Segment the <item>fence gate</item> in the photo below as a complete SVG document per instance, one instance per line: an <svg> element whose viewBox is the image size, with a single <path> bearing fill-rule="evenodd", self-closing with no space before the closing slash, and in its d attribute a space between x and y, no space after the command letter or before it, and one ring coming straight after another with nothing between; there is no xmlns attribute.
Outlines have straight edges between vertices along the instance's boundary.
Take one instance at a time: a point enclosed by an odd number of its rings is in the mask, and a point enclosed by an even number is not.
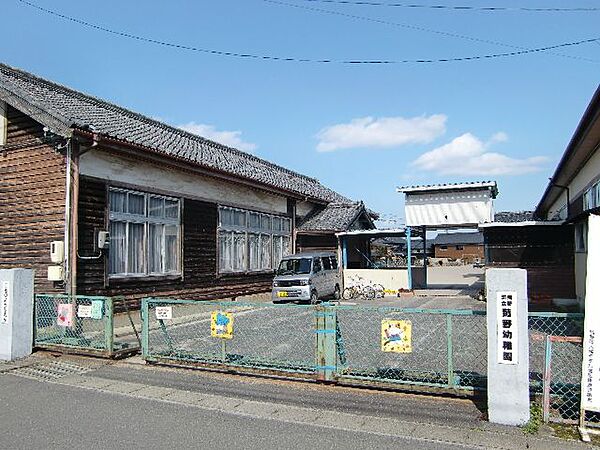
<svg viewBox="0 0 600 450"><path fill-rule="evenodd" d="M114 310L114 299L110 297L90 296L73 296L50 294L36 294L34 305L34 347L39 348L88 355L94 355L115 358L138 352L139 346L133 323L125 319L119 327L120 332L116 334Z"/></svg>
<svg viewBox="0 0 600 450"><path fill-rule="evenodd" d="M487 368L487 346L486 317L484 311L407 309L387 307L366 307L338 306L331 309L335 311L337 321L338 351L336 378L344 382L421 386L454 391L458 390L469 391L485 389ZM410 343L410 347L390 347L386 329L396 326L401 330L404 339Z"/></svg>
<svg viewBox="0 0 600 450"><path fill-rule="evenodd" d="M392 387L408 385L455 391L471 391L485 388L487 343L485 312L475 311L431 310L323 305L311 305L223 302L202 302L154 298L147 298L142 301L142 350L144 360L177 365L194 365L308 378L341 383L386 385ZM382 351L383 324L400 320L412 328L411 346L409 354ZM232 335L227 337L215 335L214 328L225 326L229 320L233 325Z"/></svg>
<svg viewBox="0 0 600 450"><path fill-rule="evenodd" d="M275 372L289 376L316 377L315 349L316 341L314 307L308 305L226 302L217 302L145 298L142 302L142 353L145 360L151 362L161 362L174 365L194 365L226 368L231 370L267 373ZM233 325L231 334L221 333L229 325Z"/></svg>

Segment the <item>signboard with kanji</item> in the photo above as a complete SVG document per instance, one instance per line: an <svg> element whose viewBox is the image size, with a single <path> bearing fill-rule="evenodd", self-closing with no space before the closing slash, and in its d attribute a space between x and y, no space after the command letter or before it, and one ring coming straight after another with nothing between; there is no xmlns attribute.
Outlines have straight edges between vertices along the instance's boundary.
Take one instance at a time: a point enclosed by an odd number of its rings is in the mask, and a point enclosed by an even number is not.
<svg viewBox="0 0 600 450"><path fill-rule="evenodd" d="M600 412L600 305L598 301L600 294L600 279L598 275L600 271L600 216L591 214L588 219L588 243L586 291L583 348L583 356L581 388L581 406L584 410Z"/></svg>
<svg viewBox="0 0 600 450"><path fill-rule="evenodd" d="M10 283L7 281L3 281L1 286L0 293L0 324L6 324L9 322L10 300Z"/></svg>
<svg viewBox="0 0 600 450"><path fill-rule="evenodd" d="M517 349L518 342L517 321L517 292L509 291L511 292L497 292L497 312L498 336L497 343L498 347L497 351L498 361L499 364L518 364Z"/></svg>
<svg viewBox="0 0 600 450"><path fill-rule="evenodd" d="M408 353L412 353L412 325L411 321L407 320L383 319L381 325L381 351L385 352Z"/></svg>

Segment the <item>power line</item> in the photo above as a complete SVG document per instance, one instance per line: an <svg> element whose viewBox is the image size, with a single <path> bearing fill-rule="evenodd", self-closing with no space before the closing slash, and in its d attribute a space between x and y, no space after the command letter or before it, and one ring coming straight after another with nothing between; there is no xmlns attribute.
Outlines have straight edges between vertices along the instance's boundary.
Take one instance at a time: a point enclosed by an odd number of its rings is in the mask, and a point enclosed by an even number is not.
<svg viewBox="0 0 600 450"><path fill-rule="evenodd" d="M313 12L321 13L339 16L347 18L397 27L449 37L482 43L495 45L518 50L527 50L526 47L519 46L493 40L479 38L466 35L438 30L416 25L363 16L338 11L334 11L310 6L300 5L279 0L261 0L267 3L275 4L281 6L305 10ZM598 63L600 61L584 57L552 52L548 52L558 56L573 59L582 60L588 62Z"/></svg>
<svg viewBox="0 0 600 450"><path fill-rule="evenodd" d="M404 64L425 64L484 60L517 56L544 52L560 48L570 47L600 41L600 37L593 38L547 46L502 53L433 59L409 59L387 60L318 59L265 55L208 49L164 41L132 34L127 32L119 31L98 25L45 8L25 0L16 0L19 2L43 12L77 24L110 34L135 40L171 48L222 56L260 60L280 61L306 63L343 64L348 65L381 65Z"/></svg>
<svg viewBox="0 0 600 450"><path fill-rule="evenodd" d="M600 11L600 7L513 7L491 6L470 6L448 5L417 4L405 3L391 3L371 1L332 0L304 0L302 1L317 3L339 4L355 6L368 6L389 7L419 9L452 10L459 11L475 11L494 12L499 11L503 12L510 11L535 12L595 12Z"/></svg>

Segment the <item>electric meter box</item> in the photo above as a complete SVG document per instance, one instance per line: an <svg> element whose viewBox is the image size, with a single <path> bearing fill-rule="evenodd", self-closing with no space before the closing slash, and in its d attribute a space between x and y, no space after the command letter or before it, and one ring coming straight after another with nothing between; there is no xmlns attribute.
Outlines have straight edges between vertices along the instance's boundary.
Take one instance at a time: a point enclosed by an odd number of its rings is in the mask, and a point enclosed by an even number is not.
<svg viewBox="0 0 600 450"><path fill-rule="evenodd" d="M48 266L48 275L47 277L49 281L63 281L63 267L61 266L55 265L57 266Z"/></svg>
<svg viewBox="0 0 600 450"><path fill-rule="evenodd" d="M63 263L64 259L64 241L52 241L50 247L50 258L52 263Z"/></svg>

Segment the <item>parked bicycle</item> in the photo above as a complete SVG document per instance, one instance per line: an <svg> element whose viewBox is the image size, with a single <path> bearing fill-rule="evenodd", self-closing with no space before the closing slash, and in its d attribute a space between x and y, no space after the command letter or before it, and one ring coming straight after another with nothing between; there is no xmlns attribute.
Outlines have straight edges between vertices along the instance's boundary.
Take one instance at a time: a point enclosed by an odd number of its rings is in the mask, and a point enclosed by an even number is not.
<svg viewBox="0 0 600 450"><path fill-rule="evenodd" d="M380 284L368 281L357 275L350 277L350 285L344 289L342 297L346 300L349 300L359 298L363 298L369 300L376 298L383 298L385 294L384 287Z"/></svg>

